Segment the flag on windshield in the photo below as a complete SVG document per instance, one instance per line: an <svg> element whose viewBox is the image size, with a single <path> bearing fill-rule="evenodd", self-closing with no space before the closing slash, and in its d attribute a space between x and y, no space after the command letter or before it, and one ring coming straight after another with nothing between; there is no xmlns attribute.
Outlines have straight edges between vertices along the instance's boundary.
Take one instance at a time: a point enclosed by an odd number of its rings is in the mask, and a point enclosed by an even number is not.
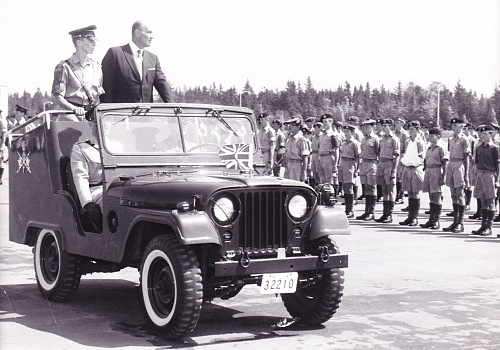
<svg viewBox="0 0 500 350"><path fill-rule="evenodd" d="M232 144L223 146L219 151L219 156L224 164L228 169L235 169L246 170L250 169L250 144Z"/></svg>

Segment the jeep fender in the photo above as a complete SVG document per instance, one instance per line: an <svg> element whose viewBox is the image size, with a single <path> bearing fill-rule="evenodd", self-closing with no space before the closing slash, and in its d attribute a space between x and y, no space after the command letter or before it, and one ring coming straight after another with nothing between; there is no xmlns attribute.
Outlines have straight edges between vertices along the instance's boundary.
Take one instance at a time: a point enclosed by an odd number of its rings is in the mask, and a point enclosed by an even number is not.
<svg viewBox="0 0 500 350"><path fill-rule="evenodd" d="M329 235L350 235L351 233L349 222L342 208L326 206L318 206L316 211L314 214L307 231L308 233L308 240L314 240L321 237Z"/></svg>
<svg viewBox="0 0 500 350"><path fill-rule="evenodd" d="M132 228L137 222L151 222L168 225L174 231L179 242L183 245L210 244L215 244L222 246L221 238L216 228L208 216L204 212L198 211L200 212L187 212L183 213L175 212L165 216L165 215L160 218L156 216L152 217L142 215L137 217L132 224Z"/></svg>

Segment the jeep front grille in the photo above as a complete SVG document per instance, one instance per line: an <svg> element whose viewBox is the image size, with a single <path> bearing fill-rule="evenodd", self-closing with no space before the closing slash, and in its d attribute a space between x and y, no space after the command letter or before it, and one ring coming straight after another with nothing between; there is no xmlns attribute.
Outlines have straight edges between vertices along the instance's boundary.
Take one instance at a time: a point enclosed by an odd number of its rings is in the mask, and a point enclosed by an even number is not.
<svg viewBox="0 0 500 350"><path fill-rule="evenodd" d="M255 191L240 193L240 201L242 205L242 210L239 222L239 246L250 253L257 254L273 253L279 248L287 246L287 217L285 207L285 203L287 195L285 191Z"/></svg>

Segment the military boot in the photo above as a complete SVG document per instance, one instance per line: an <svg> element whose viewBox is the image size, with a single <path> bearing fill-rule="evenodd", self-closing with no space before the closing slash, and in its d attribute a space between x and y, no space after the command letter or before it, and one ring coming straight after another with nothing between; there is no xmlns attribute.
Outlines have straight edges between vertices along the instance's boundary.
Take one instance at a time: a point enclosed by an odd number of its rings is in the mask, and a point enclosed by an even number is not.
<svg viewBox="0 0 500 350"><path fill-rule="evenodd" d="M443 228L443 231L447 232L451 232L455 227L457 224L457 213L458 211L456 207L457 207L457 204L453 203L453 209L452 213L454 213L454 220L452 224L450 226ZM445 215L448 216L448 214Z"/></svg>
<svg viewBox="0 0 500 350"><path fill-rule="evenodd" d="M408 225L413 221L414 207L414 200L413 198L409 198L408 202L409 206L408 216L404 221L400 222L399 221L399 225Z"/></svg>
<svg viewBox="0 0 500 350"><path fill-rule="evenodd" d="M442 207L442 205L434 204L434 211L435 209L434 218L432 224L429 228L432 229L439 229L440 227L440 219Z"/></svg>
<svg viewBox="0 0 500 350"><path fill-rule="evenodd" d="M482 203L480 199L478 197L477 199L477 211L473 215L469 216L469 219L475 219L473 220L481 219L482 217Z"/></svg>
<svg viewBox="0 0 500 350"><path fill-rule="evenodd" d="M434 203L430 203L429 219L428 220L425 224L420 224L420 227L425 228L429 228L432 226L434 218L435 218L435 205Z"/></svg>
<svg viewBox="0 0 500 350"><path fill-rule="evenodd" d="M457 213L456 220L457 224L456 225L451 231L451 232L456 233L464 232L464 225L463 227L464 218L465 206L461 205L457 205Z"/></svg>
<svg viewBox="0 0 500 350"><path fill-rule="evenodd" d="M487 217L487 211L486 209L482 209L481 218L482 216L482 222L480 228L477 230L472 230L471 233L473 235L482 235L480 234L484 231Z"/></svg>

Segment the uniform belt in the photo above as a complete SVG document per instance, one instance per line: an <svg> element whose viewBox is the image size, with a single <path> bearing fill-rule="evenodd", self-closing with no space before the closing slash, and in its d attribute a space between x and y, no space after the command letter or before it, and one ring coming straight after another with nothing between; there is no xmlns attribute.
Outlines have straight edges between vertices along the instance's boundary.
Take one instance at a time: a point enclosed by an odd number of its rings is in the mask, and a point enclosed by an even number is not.
<svg viewBox="0 0 500 350"><path fill-rule="evenodd" d="M380 158L380 162L387 162L392 161L395 159L389 158Z"/></svg>
<svg viewBox="0 0 500 350"><path fill-rule="evenodd" d="M286 161L289 162L302 162L302 159L296 159L286 158Z"/></svg>
<svg viewBox="0 0 500 350"><path fill-rule="evenodd" d="M86 111L90 110L90 106L89 104L85 105L77 103L72 102L70 101L66 101L73 105L77 107L80 107L85 109L85 111Z"/></svg>
<svg viewBox="0 0 500 350"><path fill-rule="evenodd" d="M483 172L484 171L491 172L495 172L495 170L487 169L479 169L479 168L476 170Z"/></svg>
<svg viewBox="0 0 500 350"><path fill-rule="evenodd" d="M353 161L357 159L355 158L345 157L341 157L342 160L351 161Z"/></svg>
<svg viewBox="0 0 500 350"><path fill-rule="evenodd" d="M450 158L450 162L462 162L465 160L462 158Z"/></svg>
<svg viewBox="0 0 500 350"><path fill-rule="evenodd" d="M319 153L318 151L312 151L312 154Z"/></svg>
<svg viewBox="0 0 500 350"><path fill-rule="evenodd" d="M331 153L319 153L319 156L330 156L333 154Z"/></svg>
<svg viewBox="0 0 500 350"><path fill-rule="evenodd" d="M261 149L261 152L270 152L270 149Z"/></svg>
<svg viewBox="0 0 500 350"><path fill-rule="evenodd" d="M98 182L100 183L90 183L89 186L90 187L102 186L102 182Z"/></svg>
<svg viewBox="0 0 500 350"><path fill-rule="evenodd" d="M435 164L433 165L426 165L426 168L430 169L433 168L440 168L443 166L439 164Z"/></svg>
<svg viewBox="0 0 500 350"><path fill-rule="evenodd" d="M375 162L378 160L374 159L370 159L362 158L362 161L366 163Z"/></svg>
<svg viewBox="0 0 500 350"><path fill-rule="evenodd" d="M423 166L423 164L416 166L410 165L412 166L405 166L408 168L412 169L417 168Z"/></svg>

